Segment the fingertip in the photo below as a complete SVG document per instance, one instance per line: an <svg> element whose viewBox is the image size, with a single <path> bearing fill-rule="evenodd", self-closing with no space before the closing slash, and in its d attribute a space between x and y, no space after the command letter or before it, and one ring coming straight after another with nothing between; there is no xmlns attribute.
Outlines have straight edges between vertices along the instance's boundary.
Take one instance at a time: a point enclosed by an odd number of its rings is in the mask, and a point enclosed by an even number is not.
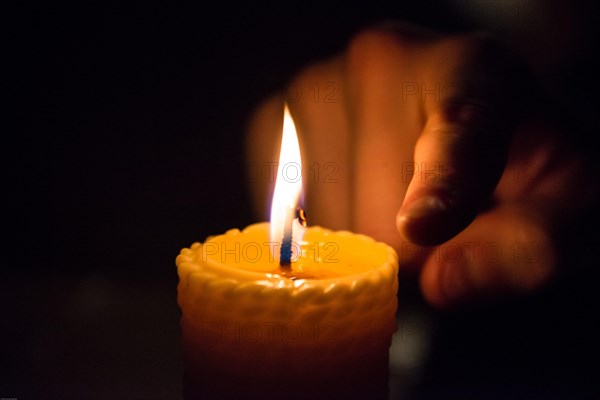
<svg viewBox="0 0 600 400"><path fill-rule="evenodd" d="M406 240L421 246L429 246L438 245L450 239L464 229L475 217L475 213L471 211L469 207L458 207L447 201L443 201L440 196L429 195L425 195L407 204L403 205L397 216L396 223L398 231L403 237Z"/></svg>
<svg viewBox="0 0 600 400"><path fill-rule="evenodd" d="M430 260L425 266L421 274L420 284L423 295L428 302L438 308L443 309L452 309L469 302L473 294L473 286L469 276L468 266L463 263L442 263Z"/></svg>

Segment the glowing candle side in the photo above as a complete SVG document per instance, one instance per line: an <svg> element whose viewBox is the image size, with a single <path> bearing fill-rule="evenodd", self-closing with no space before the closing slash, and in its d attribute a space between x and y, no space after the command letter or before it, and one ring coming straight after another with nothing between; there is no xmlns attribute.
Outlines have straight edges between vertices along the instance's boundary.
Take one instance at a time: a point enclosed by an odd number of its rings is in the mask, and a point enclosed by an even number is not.
<svg viewBox="0 0 600 400"><path fill-rule="evenodd" d="M378 390L384 392L387 384L388 352L395 325L397 281L397 256L392 248L367 237L346 232L333 232L317 227L307 228L302 254L296 264L303 271L325 271L316 279L289 279L277 273L277 262L266 249L257 258L257 253L249 253L250 248L256 249L269 238L269 223L250 225L243 231L233 230L182 250L176 261L179 275L178 301L182 311L181 322L186 363L188 397L201 393L204 397L213 392L234 397L242 392L266 398L284 395L290 399L289 385L299 397L333 391L338 395L345 391L356 394L356 390L367 389L376 399ZM293 382L304 382L306 386L299 390ZM232 249L238 249L239 257L235 259ZM327 246L336 246L334 255Z"/></svg>

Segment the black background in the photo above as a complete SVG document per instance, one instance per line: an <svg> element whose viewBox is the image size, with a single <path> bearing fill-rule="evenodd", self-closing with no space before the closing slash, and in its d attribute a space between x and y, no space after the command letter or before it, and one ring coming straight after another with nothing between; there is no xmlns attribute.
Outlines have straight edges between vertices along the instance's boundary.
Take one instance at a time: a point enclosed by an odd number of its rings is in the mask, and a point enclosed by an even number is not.
<svg viewBox="0 0 600 400"><path fill-rule="evenodd" d="M384 19L402 19L449 31L468 30L480 27L474 14L460 12L452 2L347 4L343 7L311 7L301 3L270 5L165 6L146 2L89 2L73 5L32 4L6 12L4 64L11 70L3 77L10 87L6 111L17 123L3 128L3 198L5 246L2 257L0 397L30 398L180 398L181 376L175 258L181 248L212 234L252 223L242 155L244 125L259 100L281 88L303 65L341 50L351 35L365 25ZM589 396L594 388L597 306L595 282L584 268L534 296L486 308L455 313L439 313L423 306L414 277L401 280L401 304L417 305L434 320L434 343L424 370L414 382L407 382L406 398L436 397L465 398L569 398ZM593 54L597 48L592 6L586 3L551 2L537 14L550 28L521 39L501 25L490 25L530 59L540 79L573 128L575 142L585 149L597 124ZM598 236L583 228L574 236L584 255L567 259L566 264L598 265L592 254ZM548 13L563 22L554 26L556 19L543 20ZM521 20L519 24L535 26L532 21Z"/></svg>

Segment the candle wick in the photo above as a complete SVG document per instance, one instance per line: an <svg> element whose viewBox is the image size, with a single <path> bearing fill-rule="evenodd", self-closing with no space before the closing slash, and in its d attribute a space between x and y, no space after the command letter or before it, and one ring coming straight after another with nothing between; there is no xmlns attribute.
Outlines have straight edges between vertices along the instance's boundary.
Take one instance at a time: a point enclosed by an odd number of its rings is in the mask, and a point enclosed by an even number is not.
<svg viewBox="0 0 600 400"><path fill-rule="evenodd" d="M297 219L302 226L307 227L307 220L305 211L302 208L298 207L295 209L289 208L286 212L284 223L283 235L280 252L280 266L283 270L288 272L291 271L292 245L293 233L293 221Z"/></svg>
<svg viewBox="0 0 600 400"><path fill-rule="evenodd" d="M307 216L305 210L299 207L297 207L295 211L295 216L299 221L300 224L304 227L308 226L307 225Z"/></svg>
<svg viewBox="0 0 600 400"><path fill-rule="evenodd" d="M284 223L283 235L280 252L280 267L285 270L291 270L292 243L293 220L295 219L295 213L293 209L289 208L286 212Z"/></svg>

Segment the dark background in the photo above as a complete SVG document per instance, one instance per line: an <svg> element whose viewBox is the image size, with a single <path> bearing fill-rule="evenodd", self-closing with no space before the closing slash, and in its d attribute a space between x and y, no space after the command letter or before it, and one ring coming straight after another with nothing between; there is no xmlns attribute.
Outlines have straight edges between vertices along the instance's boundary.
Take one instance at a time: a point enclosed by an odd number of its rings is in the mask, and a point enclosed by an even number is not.
<svg viewBox="0 0 600 400"><path fill-rule="evenodd" d="M574 142L587 151L597 123L595 40L598 31L591 3L545 2L520 1L504 3L487 1L408 3L346 3L345 7L308 6L303 3L271 5L161 6L147 2L87 2L77 5L32 4L8 11L3 63L11 70L3 77L12 90L7 101L17 123L3 132L3 197L5 249L1 257L0 396L22 398L180 398L182 372L174 259L180 249L211 234L256 222L250 211L242 154L244 125L259 100L279 89L303 65L341 50L351 35L365 25L384 19L402 19L450 32L484 27L495 32L528 58L537 76L569 125ZM595 388L597 318L596 282L589 273L598 265L592 254L598 235L582 224L566 234L579 246L565 261L566 270L575 265L579 271L533 296L478 310L442 314L427 307L419 296L415 277L401 277L400 312L424 316L428 322L412 334L432 338L422 368L399 377L402 398L587 398Z"/></svg>

